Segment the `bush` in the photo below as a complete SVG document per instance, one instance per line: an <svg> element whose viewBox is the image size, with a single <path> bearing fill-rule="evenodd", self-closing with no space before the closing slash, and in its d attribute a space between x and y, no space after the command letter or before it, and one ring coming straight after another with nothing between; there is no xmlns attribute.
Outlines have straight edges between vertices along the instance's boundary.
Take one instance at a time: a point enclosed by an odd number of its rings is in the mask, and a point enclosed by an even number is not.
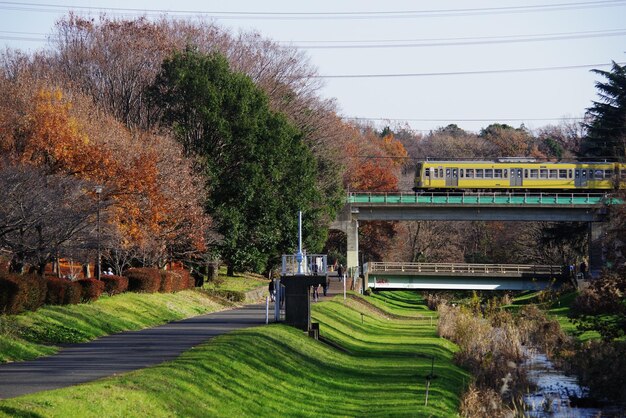
<svg viewBox="0 0 626 418"><path fill-rule="evenodd" d="M171 293L175 290L174 287L175 275L171 271L159 270L160 276L160 281L159 292L167 293Z"/></svg>
<svg viewBox="0 0 626 418"><path fill-rule="evenodd" d="M66 279L54 277L46 277L47 289L47 294L45 303L51 305L63 305L80 303L82 296L82 287L79 283L70 281Z"/></svg>
<svg viewBox="0 0 626 418"><path fill-rule="evenodd" d="M101 295L104 291L105 285L102 281L95 279L81 279L76 282L82 287L82 302L92 302L97 300Z"/></svg>
<svg viewBox="0 0 626 418"><path fill-rule="evenodd" d="M44 304L46 298L47 288L46 282L42 277L35 275L25 275L5 274L0 277L0 312L8 314L16 314L28 310L35 310Z"/></svg>
<svg viewBox="0 0 626 418"><path fill-rule="evenodd" d="M122 276L108 275L102 275L101 280L104 284L104 291L110 296L122 293L128 290L129 282L127 278Z"/></svg>
<svg viewBox="0 0 626 418"><path fill-rule="evenodd" d="M125 276L128 280L128 290L135 292L154 293L159 291L161 283L161 275L159 270L155 268L131 268L126 271Z"/></svg>

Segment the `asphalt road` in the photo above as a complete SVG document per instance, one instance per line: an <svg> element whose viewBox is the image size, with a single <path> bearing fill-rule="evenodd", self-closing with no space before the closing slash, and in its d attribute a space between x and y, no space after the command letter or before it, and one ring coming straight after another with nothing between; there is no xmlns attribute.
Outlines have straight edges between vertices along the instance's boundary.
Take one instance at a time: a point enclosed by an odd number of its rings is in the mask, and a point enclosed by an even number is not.
<svg viewBox="0 0 626 418"><path fill-rule="evenodd" d="M100 338L91 342L67 345L57 354L30 361L4 364L0 365L0 399L14 397L35 392L60 388L91 381L116 374L132 371L175 359L183 352L214 337L237 329L261 325L265 323L265 304L260 305L250 305L235 309L203 315L139 331L125 332ZM270 322L273 311L270 305Z"/></svg>

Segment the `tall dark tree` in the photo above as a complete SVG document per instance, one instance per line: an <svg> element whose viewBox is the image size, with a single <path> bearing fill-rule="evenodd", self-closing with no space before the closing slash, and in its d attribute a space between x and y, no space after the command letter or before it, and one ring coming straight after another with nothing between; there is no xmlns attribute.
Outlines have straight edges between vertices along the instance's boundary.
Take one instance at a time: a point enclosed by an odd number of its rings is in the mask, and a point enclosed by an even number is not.
<svg viewBox="0 0 626 418"><path fill-rule="evenodd" d="M226 59L219 54L205 55L188 49L165 61L151 92L152 101L162 112L162 122L172 127L188 155L197 155L206 178L208 191L207 210L212 216L223 239L218 246L219 254L229 267L229 274L243 270L264 271L277 254L293 250L296 240L297 210L302 209L305 213L305 228L309 252L320 249L326 234L319 228L320 195L315 186L317 170L314 157L302 141L300 132L281 115L270 110L267 97L246 75L232 72Z"/></svg>
<svg viewBox="0 0 626 418"><path fill-rule="evenodd" d="M591 70L604 77L606 81L596 83L599 98L587 111L587 115L591 117L591 122L585 125L588 131L587 136L583 144L583 152L585 156L604 157L615 157L622 158L626 157L626 67L613 62L612 71Z"/></svg>

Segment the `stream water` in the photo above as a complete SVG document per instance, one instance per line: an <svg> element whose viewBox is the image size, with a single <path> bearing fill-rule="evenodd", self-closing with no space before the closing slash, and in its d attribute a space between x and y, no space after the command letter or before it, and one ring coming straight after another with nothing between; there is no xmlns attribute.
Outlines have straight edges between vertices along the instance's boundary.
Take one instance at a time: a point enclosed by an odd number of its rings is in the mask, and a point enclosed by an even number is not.
<svg viewBox="0 0 626 418"><path fill-rule="evenodd" d="M575 406L573 400L587 397L587 389L579 385L575 377L565 375L554 367L553 363L543 354L532 350L527 353L528 357L523 366L527 367L529 380L536 384L536 390L523 398L527 409L525 416L529 417L540 418L548 417L553 418L626 417L626 411L619 407L604 406L600 408Z"/></svg>

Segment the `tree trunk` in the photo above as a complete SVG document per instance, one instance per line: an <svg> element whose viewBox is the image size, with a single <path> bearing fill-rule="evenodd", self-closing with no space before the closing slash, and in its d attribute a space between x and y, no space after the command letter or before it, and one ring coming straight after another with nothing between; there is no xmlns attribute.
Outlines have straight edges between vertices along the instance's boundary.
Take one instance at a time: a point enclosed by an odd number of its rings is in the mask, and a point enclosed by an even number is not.
<svg viewBox="0 0 626 418"><path fill-rule="evenodd" d="M91 278L90 264L88 263L84 264L83 263L82 269L84 278Z"/></svg>
<svg viewBox="0 0 626 418"><path fill-rule="evenodd" d="M219 268L219 263L215 262L210 262L208 263L207 264L207 280L209 281L213 281L218 278Z"/></svg>

